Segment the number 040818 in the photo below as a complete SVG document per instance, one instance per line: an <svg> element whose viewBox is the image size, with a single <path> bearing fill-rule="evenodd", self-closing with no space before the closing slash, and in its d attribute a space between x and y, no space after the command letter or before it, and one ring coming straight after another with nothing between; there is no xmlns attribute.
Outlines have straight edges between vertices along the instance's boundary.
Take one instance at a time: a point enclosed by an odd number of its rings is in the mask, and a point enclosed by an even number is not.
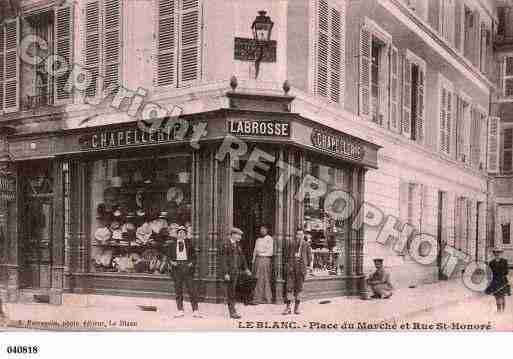
<svg viewBox="0 0 513 359"><path fill-rule="evenodd" d="M37 354L39 351L39 347L35 345L18 345L12 346L14 345L10 345L8 346L7 347L7 353L10 354Z"/></svg>

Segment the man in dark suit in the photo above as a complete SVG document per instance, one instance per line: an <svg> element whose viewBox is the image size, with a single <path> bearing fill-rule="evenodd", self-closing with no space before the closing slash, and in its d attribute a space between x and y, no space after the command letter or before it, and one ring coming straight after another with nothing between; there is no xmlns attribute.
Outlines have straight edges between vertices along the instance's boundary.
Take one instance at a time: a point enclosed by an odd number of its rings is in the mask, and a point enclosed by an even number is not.
<svg viewBox="0 0 513 359"><path fill-rule="evenodd" d="M236 310L235 304L237 295L236 291L241 272L243 272L250 277L251 273L249 270L246 259L240 247L239 243L242 237L243 233L239 228L232 228L230 232L230 237L224 241L222 250L221 263L221 270L226 286L227 303L230 317L234 319L240 319L241 317Z"/></svg>
<svg viewBox="0 0 513 359"><path fill-rule="evenodd" d="M198 318L202 317L198 309L198 302L197 293L194 281L194 273L196 261L196 254L191 240L187 236L187 231L185 227L181 226L177 229L177 236L176 240L171 241L169 248L169 257L171 268L171 273L174 280L175 287L176 301L178 312L175 316L177 318L184 316L183 303L183 290L185 285L187 288L193 312L193 317Z"/></svg>
<svg viewBox="0 0 513 359"><path fill-rule="evenodd" d="M303 229L298 228L295 237L285 243L284 254L285 258L286 288L285 302L286 307L282 315L287 315L291 314L291 302L293 298L295 300L294 313L296 314L300 314L299 308L303 286L307 271L307 267L309 267L312 261L312 252L309 243L306 241Z"/></svg>

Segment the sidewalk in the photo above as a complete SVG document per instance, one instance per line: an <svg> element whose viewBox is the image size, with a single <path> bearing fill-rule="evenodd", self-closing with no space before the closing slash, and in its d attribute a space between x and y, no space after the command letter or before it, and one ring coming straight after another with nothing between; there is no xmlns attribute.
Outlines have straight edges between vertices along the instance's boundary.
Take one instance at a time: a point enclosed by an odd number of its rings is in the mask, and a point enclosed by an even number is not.
<svg viewBox="0 0 513 359"><path fill-rule="evenodd" d="M339 327L349 323L365 322L371 324L376 324L384 321L391 322L417 315L429 310L442 308L470 300L481 298L483 294L478 294L467 289L459 280L447 282L440 282L419 287L397 290L392 298L385 300L362 300L355 298L342 297L311 300L302 303L302 315L281 316L283 306L274 304L253 306L238 305L238 309L243 317L240 321L228 319L226 306L222 304L200 303L200 310L206 317L202 319L192 318L189 303L185 303L186 314L184 318L175 319L176 306L173 299L134 298L99 295L67 295L64 305L58 306L43 304L3 304L10 318L9 327L3 329L20 328L55 330L106 330L110 331L129 330L161 331L186 330L243 330L260 329L258 325L274 330L273 325L294 327L298 329L309 330L312 322L328 323L337 323ZM140 310L139 305L157 306L157 312ZM327 304L319 303L328 300Z"/></svg>

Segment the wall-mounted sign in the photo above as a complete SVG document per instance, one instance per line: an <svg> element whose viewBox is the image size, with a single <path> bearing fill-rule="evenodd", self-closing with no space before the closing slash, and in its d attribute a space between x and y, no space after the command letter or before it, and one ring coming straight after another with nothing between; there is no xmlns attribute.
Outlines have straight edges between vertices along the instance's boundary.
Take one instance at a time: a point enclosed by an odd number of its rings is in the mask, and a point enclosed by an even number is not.
<svg viewBox="0 0 513 359"><path fill-rule="evenodd" d="M177 142L187 139L192 131L192 127L188 121L181 121L179 124L159 129L146 128L143 130L137 127L117 129L100 129L95 132L83 136L79 138L80 147L84 150L90 150L109 149L119 147L136 146Z"/></svg>
<svg viewBox="0 0 513 359"><path fill-rule="evenodd" d="M336 134L316 129L312 130L311 139L313 146L322 150L336 154L353 160L359 160L363 159L365 150L363 145L350 138L349 136L345 136L340 134Z"/></svg>
<svg viewBox="0 0 513 359"><path fill-rule="evenodd" d="M290 123L286 121L272 121L250 120L228 120L228 133L238 136L258 136L281 137L290 137Z"/></svg>
<svg viewBox="0 0 513 359"><path fill-rule="evenodd" d="M261 57L259 62L276 62L276 54L277 42L274 40L265 41L261 41L253 39L236 37L234 40L234 59L242 61L254 61Z"/></svg>

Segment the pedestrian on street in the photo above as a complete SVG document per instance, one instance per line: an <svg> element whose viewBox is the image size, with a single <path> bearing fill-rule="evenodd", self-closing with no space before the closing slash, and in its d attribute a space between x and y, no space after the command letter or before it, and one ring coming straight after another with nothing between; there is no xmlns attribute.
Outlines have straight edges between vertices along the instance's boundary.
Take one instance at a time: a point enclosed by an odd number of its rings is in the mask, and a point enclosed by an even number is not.
<svg viewBox="0 0 513 359"><path fill-rule="evenodd" d="M221 263L221 273L223 274L226 287L227 304L229 312L230 318L237 319L241 318L240 314L236 311L237 286L241 272L251 277L251 272L248 268L246 259L240 247L240 243L243 233L240 229L233 227L230 232L230 237L224 241L222 250Z"/></svg>
<svg viewBox="0 0 513 359"><path fill-rule="evenodd" d="M370 297L375 299L380 298L387 299L391 297L393 293L393 286L390 277L390 273L384 269L383 263L383 259L379 258L373 259L376 271L370 275L366 282L369 287L374 294Z"/></svg>
<svg viewBox="0 0 513 359"><path fill-rule="evenodd" d="M196 254L191 239L187 238L187 229L183 226L179 226L176 232L176 240L171 241L169 248L169 258L171 266L171 273L174 280L176 303L178 311L174 318L179 318L184 316L183 301L183 296L184 286L187 288L193 312L193 317L198 318L203 317L199 311L196 286L194 282L194 273L196 265Z"/></svg>
<svg viewBox="0 0 513 359"><path fill-rule="evenodd" d="M261 237L257 238L253 254L252 266L256 279L257 279L256 286L254 293L254 301L257 303L271 303L272 299L271 284L273 249L273 238L268 234L268 229L264 224L260 228L260 233Z"/></svg>
<svg viewBox="0 0 513 359"><path fill-rule="evenodd" d="M295 300L294 311L295 314L300 314L299 308L301 299L301 294L303 289L303 285L307 271L307 267L309 267L312 261L312 253L310 245L305 239L305 235L302 228L298 228L294 238L286 242L284 250L285 256L286 287L285 300L286 308L282 314L287 315L291 314L291 302L293 298Z"/></svg>
<svg viewBox="0 0 513 359"><path fill-rule="evenodd" d="M492 250L494 258L488 263L492 273L492 279L485 291L486 294L489 294L494 296L496 300L497 312L504 312L505 308L505 295L511 295L511 290L509 282L507 277L509 269L507 260L501 257L502 252L503 252L502 248L496 247Z"/></svg>

